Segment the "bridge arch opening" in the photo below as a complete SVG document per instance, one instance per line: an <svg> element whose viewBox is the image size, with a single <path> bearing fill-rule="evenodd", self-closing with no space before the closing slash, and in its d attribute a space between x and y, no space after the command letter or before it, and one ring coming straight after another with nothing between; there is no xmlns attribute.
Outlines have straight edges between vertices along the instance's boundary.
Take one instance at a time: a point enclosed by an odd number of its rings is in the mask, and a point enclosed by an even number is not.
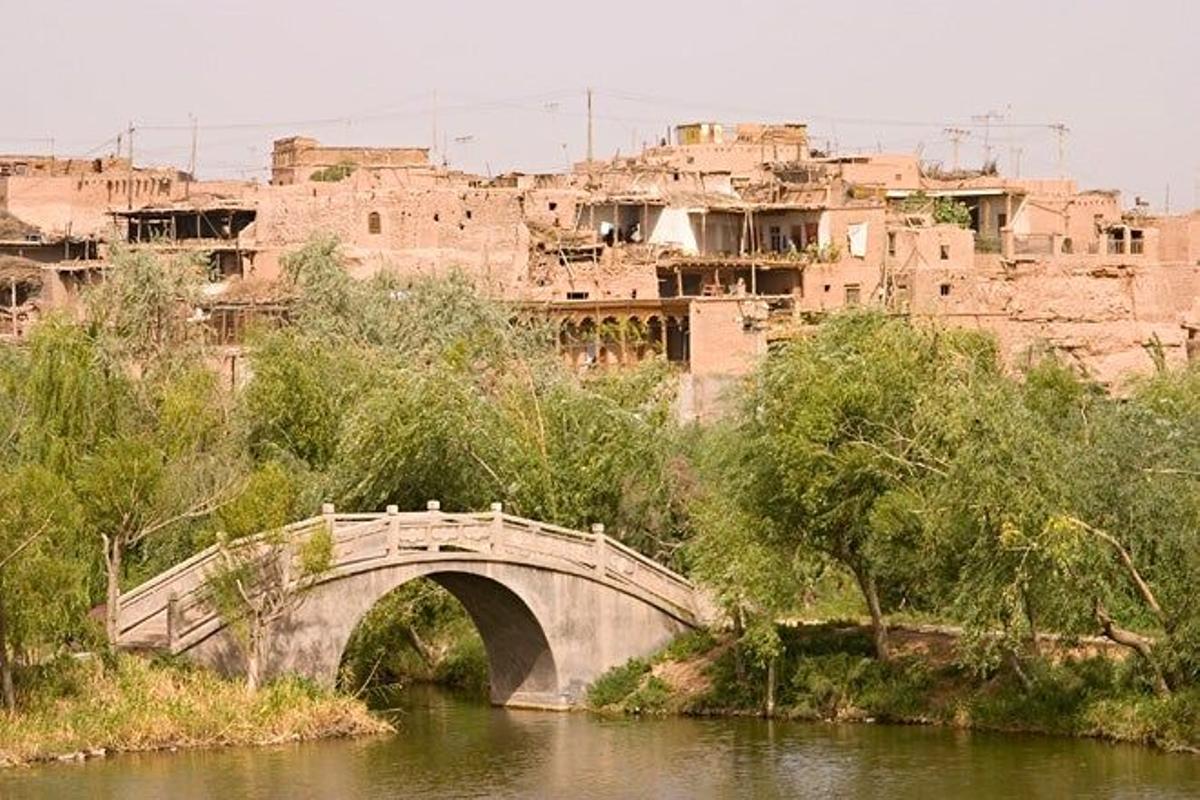
<svg viewBox="0 0 1200 800"><path fill-rule="evenodd" d="M558 705L558 672L554 656L542 625L528 606L518 595L498 581L475 573L450 570L439 570L405 580L380 597L356 622L341 655L342 667L347 667L347 657L354 656L359 663L349 673L342 669L344 682L355 681L361 684L370 675L362 675L362 662L371 658L370 652L363 658L356 648L363 648L363 635L378 637L382 640L406 643L427 666L434 667L430 660L445 656L429 635L431 619L420 615L439 615L462 635L461 617L454 618L459 606L481 641L486 656L489 699L496 704L519 705ZM447 603L438 590L444 590L453 600Z"/></svg>

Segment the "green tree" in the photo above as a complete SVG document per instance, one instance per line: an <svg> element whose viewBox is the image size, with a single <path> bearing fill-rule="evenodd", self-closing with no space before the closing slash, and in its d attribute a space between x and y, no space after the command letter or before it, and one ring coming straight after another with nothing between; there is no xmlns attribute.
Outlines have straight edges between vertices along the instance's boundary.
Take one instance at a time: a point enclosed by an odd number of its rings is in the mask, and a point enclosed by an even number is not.
<svg viewBox="0 0 1200 800"><path fill-rule="evenodd" d="M332 532L323 524L316 530L299 535L287 526L294 514L299 495L295 483L278 463L268 463L257 470L250 478L244 491L220 511L219 518L223 528L218 539L220 564L207 578L210 600L229 627L245 658L247 692L253 693L261 684L263 660L270 646L270 638L276 622L302 605L308 591L330 567L333 549Z"/></svg>
<svg viewBox="0 0 1200 800"><path fill-rule="evenodd" d="M17 705L13 677L13 661L40 645L51 645L65 641L69 633L77 631L87 607L86 577L87 565L80 542L81 514L68 483L45 468L29 464L0 472L0 688L5 706L11 710Z"/></svg>
<svg viewBox="0 0 1200 800"><path fill-rule="evenodd" d="M902 589L904 574L893 574L894 557L907 548L896 548L895 526L881 524L880 508L893 505L912 482L946 470L935 445L940 434L936 421L924 412L928 390L996 369L994 346L973 334L938 332L877 314L846 314L829 321L813 336L792 342L766 361L757 377L742 414L740 436L745 455L740 466L752 479L745 499L750 513L763 519L769 535L783 548L798 553L817 553L842 565L854 576L870 614L878 657L888 658L889 646L885 613L885 591Z"/></svg>

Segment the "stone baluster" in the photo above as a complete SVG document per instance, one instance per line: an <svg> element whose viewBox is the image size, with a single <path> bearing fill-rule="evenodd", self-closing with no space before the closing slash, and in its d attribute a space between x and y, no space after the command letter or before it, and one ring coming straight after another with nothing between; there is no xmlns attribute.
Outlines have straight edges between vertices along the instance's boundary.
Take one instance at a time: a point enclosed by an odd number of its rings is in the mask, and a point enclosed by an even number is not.
<svg viewBox="0 0 1200 800"><path fill-rule="evenodd" d="M331 503L323 503L321 506L321 515L331 538L335 537L335 506Z"/></svg>
<svg viewBox="0 0 1200 800"><path fill-rule="evenodd" d="M387 557L394 557L398 556L400 548L400 527L399 510L397 505L388 505L386 508L387 518Z"/></svg>
<svg viewBox="0 0 1200 800"><path fill-rule="evenodd" d="M167 649L168 653L174 653L176 643L180 633L179 604L179 597L177 592L171 591L167 597L166 615Z"/></svg>
<svg viewBox="0 0 1200 800"><path fill-rule="evenodd" d="M504 527L503 510L503 504L499 502L493 502L490 507L492 514L492 519L490 527L489 546L489 550L493 552L497 551L500 547Z"/></svg>

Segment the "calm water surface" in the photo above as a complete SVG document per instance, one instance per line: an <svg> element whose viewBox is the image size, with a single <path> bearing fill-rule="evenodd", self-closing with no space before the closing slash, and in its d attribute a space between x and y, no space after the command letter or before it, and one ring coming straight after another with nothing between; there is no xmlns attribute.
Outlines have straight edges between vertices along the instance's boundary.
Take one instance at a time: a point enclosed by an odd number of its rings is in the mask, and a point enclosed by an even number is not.
<svg viewBox="0 0 1200 800"><path fill-rule="evenodd" d="M257 749L122 756L80 765L53 765L0 773L0 796L3 800L89 798L198 800L202 798L381 798L389 797L618 798L762 797L923 798L1200 798L1200 757L1167 755L1144 748L1048 738L977 734L928 728L767 722L749 719L608 720L586 715L501 710L427 690L414 690L403 697L396 736Z"/></svg>

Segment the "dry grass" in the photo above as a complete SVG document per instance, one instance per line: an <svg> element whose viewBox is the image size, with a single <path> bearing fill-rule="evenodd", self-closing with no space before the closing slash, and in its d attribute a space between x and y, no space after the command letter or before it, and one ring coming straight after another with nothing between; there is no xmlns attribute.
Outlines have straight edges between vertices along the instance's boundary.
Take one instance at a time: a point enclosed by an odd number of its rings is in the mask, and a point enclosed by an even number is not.
<svg viewBox="0 0 1200 800"><path fill-rule="evenodd" d="M157 664L132 656L121 656L115 668L105 669L96 661L76 664L43 680L33 697L17 715L0 715L0 765L12 765L89 753L273 744L311 739L384 733L393 729L385 722L371 715L359 700L329 693L297 680L284 680L248 696L240 683L229 682L201 669Z"/></svg>

